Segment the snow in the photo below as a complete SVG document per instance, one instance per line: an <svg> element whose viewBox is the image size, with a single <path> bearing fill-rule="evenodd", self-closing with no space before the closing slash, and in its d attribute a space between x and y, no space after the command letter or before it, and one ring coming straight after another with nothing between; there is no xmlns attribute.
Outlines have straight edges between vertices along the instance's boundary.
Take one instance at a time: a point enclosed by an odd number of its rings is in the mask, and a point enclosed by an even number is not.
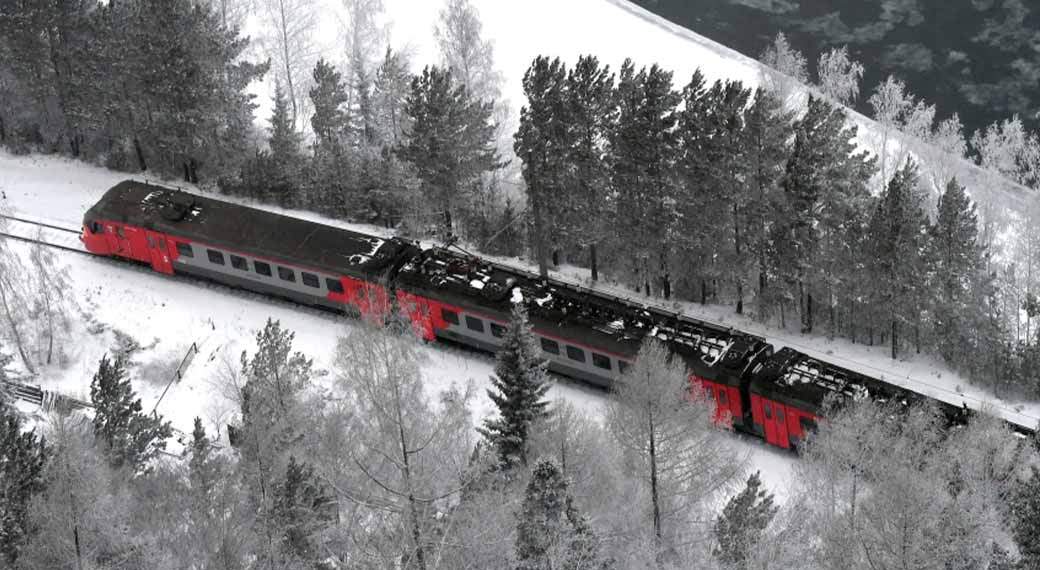
<svg viewBox="0 0 1040 570"><path fill-rule="evenodd" d="M241 353L255 349L255 334L270 317L296 333L294 348L314 358L316 369L329 370L337 338L361 325L355 320L250 293L186 278L164 276L139 265L59 251L56 256L69 267L73 288L68 294L91 316L90 323L104 325L95 329L77 317L65 367L45 368L39 378L28 381L47 390L89 401L89 385L100 358L115 344L114 329L127 334L144 347L134 355L131 377L146 412L154 408L182 434L190 434L194 418L199 415L209 433L218 433L226 445L226 425L238 412L221 381L222 370L238 368ZM79 227L84 212L109 188L127 176L58 157L14 157L0 150L0 188L8 197L1 205L13 209L13 214L65 227ZM455 385L473 384L475 396L471 406L475 423L492 414L493 406L486 393L494 366L494 356L440 344L423 345L425 384L430 396ZM734 436L730 441L736 452L750 456L751 470L759 470L778 497L784 497L797 459L792 454L769 447L759 440ZM607 401L603 392L561 377L548 392L549 399L566 401L592 417L603 418ZM172 382L172 372L193 342L200 351L179 382ZM143 372L167 372L151 382L137 380ZM327 221L314 214L285 212L323 222ZM16 251L27 251L27 246L13 241L9 246ZM365 226L339 223L343 226L374 233ZM22 402L18 408L29 413L39 412ZM331 374L319 377L321 384L331 383ZM518 291L514 288L512 301L517 302ZM158 398L170 386L160 403Z"/></svg>
<svg viewBox="0 0 1040 570"><path fill-rule="evenodd" d="M476 289L481 290L483 289L485 284L483 280L478 279L474 279L470 281L470 285L471 287Z"/></svg>
<svg viewBox="0 0 1040 570"><path fill-rule="evenodd" d="M522 291L519 288L515 287L512 289L511 302L514 304L522 303L524 299Z"/></svg>

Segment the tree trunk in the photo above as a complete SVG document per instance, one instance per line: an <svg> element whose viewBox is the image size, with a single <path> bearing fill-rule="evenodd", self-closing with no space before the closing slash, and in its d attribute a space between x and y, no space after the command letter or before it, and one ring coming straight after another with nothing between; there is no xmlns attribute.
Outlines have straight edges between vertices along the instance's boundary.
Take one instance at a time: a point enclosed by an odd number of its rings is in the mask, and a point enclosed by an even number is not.
<svg viewBox="0 0 1040 570"><path fill-rule="evenodd" d="M702 305L706 305L707 297L707 281L703 278L701 280L701 298L700 302Z"/></svg>
<svg viewBox="0 0 1040 570"><path fill-rule="evenodd" d="M737 293L736 314L743 314L743 289L742 282L738 281L737 286Z"/></svg>
<svg viewBox="0 0 1040 570"><path fill-rule="evenodd" d="M893 317L891 321L891 357L893 360L897 359L898 331L897 328L898 327L897 320Z"/></svg>
<svg viewBox="0 0 1040 570"><path fill-rule="evenodd" d="M533 192L531 205L534 218L534 224L535 254L538 260L539 274L544 278L548 277L548 269L545 242L544 239L544 223L541 210L542 208L541 199L536 192Z"/></svg>
<svg viewBox="0 0 1040 570"><path fill-rule="evenodd" d="M0 280L0 302L4 311L5 316L15 341L16 347L27 371L31 374L35 375L35 370L28 356L25 351L24 342L13 316L11 307L7 297L7 286Z"/></svg>
<svg viewBox="0 0 1040 570"><path fill-rule="evenodd" d="M147 171L147 165L140 140L136 135L133 139L133 143L139 166L140 171Z"/></svg>
<svg viewBox="0 0 1040 570"><path fill-rule="evenodd" d="M670 275L666 272L663 277L662 289L664 298L666 300L670 299L671 291Z"/></svg>
<svg viewBox="0 0 1040 570"><path fill-rule="evenodd" d="M648 419L650 474L652 510L654 533L659 543L662 537L660 508L658 486L658 477L656 459L656 444L654 418L652 410L648 405Z"/></svg>
<svg viewBox="0 0 1040 570"><path fill-rule="evenodd" d="M591 278L593 282L598 281L598 271L597 248L596 243L589 244L590 256L590 262Z"/></svg>
<svg viewBox="0 0 1040 570"><path fill-rule="evenodd" d="M449 240L454 236L452 228L453 224L451 212L450 207L446 207L443 212L445 225L445 239Z"/></svg>
<svg viewBox="0 0 1040 570"><path fill-rule="evenodd" d="M6 129L4 120L2 115L0 115L0 143L5 142L7 137L6 134Z"/></svg>
<svg viewBox="0 0 1040 570"><path fill-rule="evenodd" d="M559 257L560 257L559 253L559 249L554 248L552 252L552 263L554 268L558 269L560 264Z"/></svg>

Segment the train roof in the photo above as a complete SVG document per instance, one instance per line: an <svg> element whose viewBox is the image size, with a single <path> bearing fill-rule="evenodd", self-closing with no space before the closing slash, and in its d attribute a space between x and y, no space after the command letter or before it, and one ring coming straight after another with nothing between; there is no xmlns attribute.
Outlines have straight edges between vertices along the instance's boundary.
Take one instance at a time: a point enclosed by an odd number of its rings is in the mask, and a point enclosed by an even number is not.
<svg viewBox="0 0 1040 570"><path fill-rule="evenodd" d="M946 417L953 420L964 413L963 409L952 404L932 399L920 394L866 375L816 359L789 347L784 347L755 367L752 372L751 391L785 403L793 404L808 411L819 412L828 396L836 397L839 402L866 398L879 403L895 402L904 407L915 405L927 400L935 402Z"/></svg>
<svg viewBox="0 0 1040 570"><path fill-rule="evenodd" d="M535 274L473 256L438 248L424 251L424 255L405 264L398 275L402 283L432 288L456 298L501 312L508 312L514 302L524 302L531 316L561 325L574 324L591 328L623 344L638 344L648 335L655 336L689 359L695 358L707 366L714 366L720 362L743 362L748 353L764 344L764 338L698 320L656 307L642 305L626 299L551 279L544 279Z"/></svg>
<svg viewBox="0 0 1040 570"><path fill-rule="evenodd" d="M373 274L383 269L394 259L405 244L396 240L385 240L381 238L185 192L179 189L126 179L108 190L102 199L86 213L87 220L104 219L137 225L177 237L212 245L335 272Z"/></svg>

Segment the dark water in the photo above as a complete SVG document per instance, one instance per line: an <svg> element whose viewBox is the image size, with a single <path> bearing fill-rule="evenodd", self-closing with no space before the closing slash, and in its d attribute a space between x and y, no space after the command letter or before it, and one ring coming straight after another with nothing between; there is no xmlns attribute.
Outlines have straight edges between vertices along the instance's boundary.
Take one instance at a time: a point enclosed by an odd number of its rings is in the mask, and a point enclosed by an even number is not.
<svg viewBox="0 0 1040 570"><path fill-rule="evenodd" d="M810 72L814 74L816 58L830 48L848 44L851 56L867 67L858 107L864 111L871 90L890 73L905 81L912 93L936 105L939 119L959 112L967 133L1017 113L1032 128L1037 128L1040 108L1040 0L634 0L638 5L756 59L778 31L783 31L795 47L802 51L811 62Z"/></svg>

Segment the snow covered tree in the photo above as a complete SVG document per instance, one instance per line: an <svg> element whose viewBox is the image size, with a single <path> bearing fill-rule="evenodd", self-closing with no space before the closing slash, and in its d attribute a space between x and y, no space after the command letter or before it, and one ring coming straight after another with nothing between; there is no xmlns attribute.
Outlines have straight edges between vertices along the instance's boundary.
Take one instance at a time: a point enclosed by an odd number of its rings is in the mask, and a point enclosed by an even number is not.
<svg viewBox="0 0 1040 570"><path fill-rule="evenodd" d="M939 199L938 210L934 225L930 226L927 254L932 280L930 295L934 304L934 339L941 354L950 361L954 361L965 353L974 351L968 342L970 324L975 320L968 315L981 309L974 303L972 289L977 282L978 272L983 269L983 251L978 242L978 226L975 206L956 179L951 179Z"/></svg>
<svg viewBox="0 0 1040 570"><path fill-rule="evenodd" d="M405 108L410 88L409 61L406 54L388 48L382 61L376 70L372 93L375 116L376 140L382 145L393 148L401 143L410 126Z"/></svg>
<svg viewBox="0 0 1040 570"><path fill-rule="evenodd" d="M847 124L843 113L824 100L810 95L806 113L795 125L795 141L781 183L784 199L777 207L776 220L771 232L776 254L776 266L798 304L803 332L812 332L819 298L832 299L840 289L839 271L852 265L847 257L850 252L847 230L856 226L865 215L869 195L866 186L874 170L874 164L865 151L857 153L854 142L856 127Z"/></svg>
<svg viewBox="0 0 1040 570"><path fill-rule="evenodd" d="M761 482L759 471L749 477L745 487L735 496L730 499L716 520L714 531L718 545L714 551L715 557L728 567L745 568L755 545L778 511L778 507L774 505L773 495L764 488Z"/></svg>
<svg viewBox="0 0 1040 570"><path fill-rule="evenodd" d="M29 317L31 307L27 295L25 279L27 272L21 257L8 247L9 240L0 240L0 316L3 327L3 336L9 338L19 356L23 366L31 374L35 373L34 359L31 358L31 346L29 341L27 321ZM0 230L5 229L5 220L0 217Z"/></svg>
<svg viewBox="0 0 1040 570"><path fill-rule="evenodd" d="M270 136L269 140L271 165L275 174L275 179L268 182L267 192L270 198L283 207L290 207L298 202L300 165L302 158L300 151L300 137L295 128L289 106L289 102L280 85L276 83L273 114L271 118Z"/></svg>
<svg viewBox="0 0 1040 570"><path fill-rule="evenodd" d="M836 104L850 106L859 96L859 83L864 73L864 65L849 59L847 45L822 53L817 64L818 88Z"/></svg>
<svg viewBox="0 0 1040 570"><path fill-rule="evenodd" d="M447 0L438 17L438 21L434 27L434 33L444 67L451 70L457 81L465 85L472 96L482 101L499 101L501 94L502 75L495 70L492 41L482 38L482 25L477 9L467 0Z"/></svg>
<svg viewBox="0 0 1040 570"><path fill-rule="evenodd" d="M568 491L568 483L558 467L552 461L542 460L534 468L518 518L516 538L516 555L519 562L517 570L547 570L551 569L572 570L603 567L598 563L594 539L587 520L578 512Z"/></svg>
<svg viewBox="0 0 1040 570"><path fill-rule="evenodd" d="M890 157L889 143L893 136L897 135L901 130L905 114L913 108L913 96L907 92L904 83L892 76L888 76L885 81L876 86L874 91L868 101L873 110L873 118L881 127L881 134L876 153L879 158L881 181L886 185L891 177L888 172L888 166L893 162Z"/></svg>
<svg viewBox="0 0 1040 570"><path fill-rule="evenodd" d="M1030 476L1019 484L1012 503L1012 530L1020 555L1019 567L1030 569L1040 567L1040 469L1032 465Z"/></svg>
<svg viewBox="0 0 1040 570"><path fill-rule="evenodd" d="M283 547L289 555L297 559L313 563L322 557L313 541L312 536L334 521L336 506L326 487L315 474L313 466L297 462L295 456L290 456L284 479L275 489L273 512L283 535Z"/></svg>
<svg viewBox="0 0 1040 570"><path fill-rule="evenodd" d="M685 364L656 339L649 338L644 343L634 363L628 367L617 384L608 413L610 431L629 457L628 468L644 493L646 503L640 506L658 548L664 548L675 540L689 541L689 527L683 523L692 519L699 504L725 489L743 470L743 461L732 452L715 428L713 422L714 406L697 391L691 394L689 376Z"/></svg>
<svg viewBox="0 0 1040 570"><path fill-rule="evenodd" d="M923 256L926 236L927 220L922 208L923 199L917 189L917 166L910 161L897 172L879 199L870 224L870 238L872 246L872 270L879 306L884 312L890 328L891 356L895 360L900 343L900 323L919 327L921 312L923 308L918 295L925 272Z"/></svg>
<svg viewBox="0 0 1040 570"><path fill-rule="evenodd" d="M548 402L544 399L550 384L546 369L547 363L542 357L538 341L533 333L523 304L518 303L513 306L511 319L503 338L503 346L499 349L494 375L491 379L493 389L488 389L488 395L498 410L499 416L485 421L484 427L478 430L496 450L502 467L509 468L526 464L530 434L533 424L548 415Z"/></svg>
<svg viewBox="0 0 1040 570"><path fill-rule="evenodd" d="M976 131L971 138L971 145L978 154L980 167L1022 184L1036 187L1040 173L1040 141L1035 135L1028 132L1017 115L1002 122L990 124L984 131Z"/></svg>
<svg viewBox="0 0 1040 570"><path fill-rule="evenodd" d="M354 147L361 148L372 144L374 113L372 102L372 85L377 60L385 45L386 29L382 22L384 8L383 0L342 0L349 16L345 32L347 61L346 74L349 95L350 141Z"/></svg>
<svg viewBox="0 0 1040 570"><path fill-rule="evenodd" d="M338 342L335 367L339 385L348 396L353 410L352 444L340 452L347 456L330 466L325 479L330 481L338 498L346 499L356 505L369 524L358 539L401 568L426 569L434 560L438 511L443 513L469 483L468 458L473 447L471 418L468 410L469 394L453 389L443 393L436 407L427 399L417 342L409 327L389 327L362 326L357 328Z"/></svg>
<svg viewBox="0 0 1040 570"><path fill-rule="evenodd" d="M412 82L405 109L411 121L411 129L397 152L406 161L412 165L420 182L420 191L442 217L443 238L448 239L455 235L455 213L460 209L467 208L478 189L480 174L500 168L499 158L494 146L494 125L491 121L491 103L478 101L471 96L466 87L455 82L450 71L428 66Z"/></svg>
<svg viewBox="0 0 1040 570"><path fill-rule="evenodd" d="M768 68L763 72L763 85L781 101L785 108L793 109L798 106L798 93L809 81L808 77L807 62L803 54L796 49L792 47L783 32L778 32L772 43L764 51L758 59Z"/></svg>
<svg viewBox="0 0 1040 570"><path fill-rule="evenodd" d="M295 132L302 131L308 114L307 95L311 85L309 74L314 57L319 51L315 41L318 24L318 11L313 0L257 0L257 13L261 26L261 44L266 55L273 63L272 70L276 78L276 82L284 91L288 109L287 117L290 128Z"/></svg>
<svg viewBox="0 0 1040 570"><path fill-rule="evenodd" d="M32 315L37 325L36 345L37 359L41 364L51 365L56 347L59 355L63 354L64 342L68 340L72 299L63 294L70 289L70 279L67 266L60 263L54 249L36 243L30 250L30 260L32 267L31 283L35 294L34 305ZM42 235L37 235L38 241L43 242Z"/></svg>
<svg viewBox="0 0 1040 570"><path fill-rule="evenodd" d="M610 137L608 157L616 199L615 225L617 242L624 244L625 276L633 283L650 295L652 284L660 283L663 294L667 299L671 288L671 272L669 268L670 247L676 231L676 188L674 169L678 154L678 145L675 127L678 118L676 108L681 98L672 88L672 74L655 65L636 72L633 62L626 60L620 70L615 95L619 108L616 126Z"/></svg>
<svg viewBox="0 0 1040 570"><path fill-rule="evenodd" d="M166 448L166 441L172 434L171 423L162 421L161 416L153 416L142 412L141 400L137 398L127 374L125 356L118 356L111 361L106 354L100 361L91 383L91 402L95 411L93 423L95 437L102 444L109 463L113 469L127 468L134 472L147 472L149 461Z"/></svg>
<svg viewBox="0 0 1040 570"><path fill-rule="evenodd" d="M4 497L0 504L0 558L13 565L32 534L30 507L32 498L43 491L45 483L43 476L44 468L48 453L45 438L36 433L36 429L26 430L19 412L5 400L0 387L0 497ZM0 354L0 382L4 379L5 355Z"/></svg>
<svg viewBox="0 0 1040 570"><path fill-rule="evenodd" d="M324 58L319 58L312 72L314 84L309 93L314 112L310 120L315 137L315 156L329 155L336 156L342 151L343 138L347 125L346 111L344 107L348 100L347 94L341 75L332 64L326 62Z"/></svg>
<svg viewBox="0 0 1040 570"><path fill-rule="evenodd" d="M539 55L525 73L523 82L527 103L521 109L519 126L514 136L514 151L522 162L522 172L532 224L532 234L535 257L539 266L539 273L544 277L548 275L549 248L557 239L554 216L559 210L568 180L569 168L566 151L571 148L570 120L566 115L566 68L559 58L551 59Z"/></svg>

